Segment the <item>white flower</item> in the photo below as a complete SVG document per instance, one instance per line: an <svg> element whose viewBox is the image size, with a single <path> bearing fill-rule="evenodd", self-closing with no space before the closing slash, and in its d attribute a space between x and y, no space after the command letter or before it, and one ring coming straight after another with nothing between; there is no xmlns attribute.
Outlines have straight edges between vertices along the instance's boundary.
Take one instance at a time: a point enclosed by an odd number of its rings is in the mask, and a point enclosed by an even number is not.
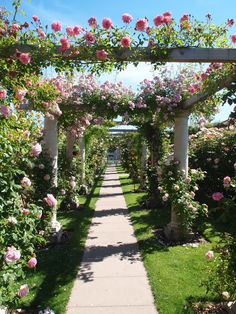
<svg viewBox="0 0 236 314"><path fill-rule="evenodd" d="M12 216L11 216L8 218L8 222L11 224L16 225L18 222L16 218Z"/></svg>
<svg viewBox="0 0 236 314"><path fill-rule="evenodd" d="M222 296L224 300L228 300L230 298L230 294L226 291L223 291L222 294Z"/></svg>

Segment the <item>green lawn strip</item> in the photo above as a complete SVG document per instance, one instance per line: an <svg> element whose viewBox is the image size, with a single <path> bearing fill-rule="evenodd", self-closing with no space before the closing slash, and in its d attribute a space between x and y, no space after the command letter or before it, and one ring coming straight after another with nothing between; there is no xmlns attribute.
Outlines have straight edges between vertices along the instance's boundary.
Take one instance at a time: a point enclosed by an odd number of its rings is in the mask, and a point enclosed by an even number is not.
<svg viewBox="0 0 236 314"><path fill-rule="evenodd" d="M30 287L31 292L26 298L22 299L21 307L29 309L39 307L40 309L48 307L54 310L56 314L61 314L65 313L66 308L72 289L74 280L76 277L81 260L83 255L84 247L88 231L94 211L96 202L98 197L101 185L101 180L96 185L90 196L86 198L82 196L80 198L80 203L85 205L80 211L59 213L58 218L63 226L63 229L68 229L72 231L69 242L41 251L38 255L38 264L37 269L32 273L31 271L29 279L27 277L27 282Z"/></svg>
<svg viewBox="0 0 236 314"><path fill-rule="evenodd" d="M120 179L125 198L139 244L140 250L142 254L149 279L154 296L157 308L161 314L184 313L192 313L188 303L206 299L206 293L205 288L201 286L201 282L205 279L206 273L206 259L205 254L212 246L212 244L205 244L196 248L180 246L171 247L167 248L159 244L152 230L163 227L168 221L170 216L166 209L161 209L149 210L140 208L139 201L144 193L133 193L133 183L127 176L123 177L121 175ZM121 169L118 170L121 174Z"/></svg>

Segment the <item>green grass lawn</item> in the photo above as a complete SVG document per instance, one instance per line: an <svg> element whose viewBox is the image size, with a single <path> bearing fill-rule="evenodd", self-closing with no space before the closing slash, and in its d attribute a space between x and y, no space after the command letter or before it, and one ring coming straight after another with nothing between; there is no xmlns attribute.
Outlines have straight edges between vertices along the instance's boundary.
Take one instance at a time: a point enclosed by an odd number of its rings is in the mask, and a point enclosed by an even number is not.
<svg viewBox="0 0 236 314"><path fill-rule="evenodd" d="M31 292L26 298L22 299L22 307L35 310L37 307L45 309L47 307L53 309L56 314L60 314L65 313L66 306L70 295L74 280L76 276L84 250L84 246L90 224L92 219L96 201L100 190L101 182L99 182L92 192L91 196L86 197L80 197L80 203L84 204L84 208L75 212L59 213L58 218L62 224L64 229L69 229L72 231L72 235L70 239L67 243L60 245L41 251L38 255L38 265L36 271L31 273L29 279L27 282L30 287Z"/></svg>
<svg viewBox="0 0 236 314"><path fill-rule="evenodd" d="M119 166L118 170L121 175L120 180L126 201L138 241L154 296L157 308L161 314L172 314L193 313L189 305L191 301L195 302L206 299L206 294L205 288L200 285L206 274L206 260L205 253L213 246L210 243L204 244L196 248L180 246L166 247L159 244L152 230L165 226L169 221L170 213L167 209L153 210L141 209L139 200L144 196L144 193L133 193L133 183L128 177L121 174L121 169ZM207 297L209 301L210 296Z"/></svg>

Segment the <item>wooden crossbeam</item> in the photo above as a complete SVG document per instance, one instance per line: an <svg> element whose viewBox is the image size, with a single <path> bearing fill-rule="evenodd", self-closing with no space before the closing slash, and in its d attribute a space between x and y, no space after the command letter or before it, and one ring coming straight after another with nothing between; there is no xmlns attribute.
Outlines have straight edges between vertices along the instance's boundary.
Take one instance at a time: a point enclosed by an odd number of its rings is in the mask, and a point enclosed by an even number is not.
<svg viewBox="0 0 236 314"><path fill-rule="evenodd" d="M219 62L226 63L236 63L236 49L230 48L196 48L192 47L188 48L171 48L166 50L167 53L165 59L162 52L155 54L153 48L138 47L129 49L121 48L112 48L111 57L110 61L115 62L123 61L132 62L163 62L161 61L170 62L180 62L203 63ZM16 49L22 52L30 52L36 49L38 50L42 49L42 56L46 56L52 60L61 56L70 59L87 62L100 62L92 51L88 48L78 47L78 49L82 51L76 56L72 54L72 50L68 49L65 53L61 54L59 45L56 48L57 53L50 55L50 50L47 55L46 49L30 45L25 45L19 44L13 47L7 48L0 52L0 58L7 58L15 53Z"/></svg>
<svg viewBox="0 0 236 314"><path fill-rule="evenodd" d="M209 92L200 93L195 95L188 99L183 103L183 109L188 110L189 110L197 103L205 100L212 95L221 90L225 88L230 87L231 84L236 81L236 76L231 76L227 78L226 78L219 83L216 87Z"/></svg>

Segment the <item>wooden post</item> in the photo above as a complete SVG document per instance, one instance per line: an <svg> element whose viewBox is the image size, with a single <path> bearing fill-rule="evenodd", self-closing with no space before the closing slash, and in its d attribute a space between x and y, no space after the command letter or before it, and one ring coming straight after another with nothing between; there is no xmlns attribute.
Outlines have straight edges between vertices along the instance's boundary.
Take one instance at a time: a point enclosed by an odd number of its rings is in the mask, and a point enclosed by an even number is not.
<svg viewBox="0 0 236 314"><path fill-rule="evenodd" d="M58 161L58 135L57 122L58 122L56 117L55 116L53 120L46 117L45 116L44 125L44 136L45 148L48 155L50 159L52 167L51 178L51 187L57 187L57 183ZM55 206L52 210L52 217L51 224L52 232L56 232L58 236L57 237L58 241L60 240L59 237L61 226L59 222L57 220L57 207Z"/></svg>
<svg viewBox="0 0 236 314"><path fill-rule="evenodd" d="M80 150L81 166L81 180L82 184L84 183L85 179L85 156L86 158L85 153L86 153L85 150L85 140L84 136L81 136L79 140L80 144Z"/></svg>
<svg viewBox="0 0 236 314"><path fill-rule="evenodd" d="M179 161L179 169L183 171L184 176L187 177L188 173L188 122L189 112L182 112L175 120L174 133L174 159ZM170 223L166 226L165 230L165 234L167 238L171 240L178 241L183 236L181 232L179 215L178 217L174 207L172 205L171 215L171 219Z"/></svg>

